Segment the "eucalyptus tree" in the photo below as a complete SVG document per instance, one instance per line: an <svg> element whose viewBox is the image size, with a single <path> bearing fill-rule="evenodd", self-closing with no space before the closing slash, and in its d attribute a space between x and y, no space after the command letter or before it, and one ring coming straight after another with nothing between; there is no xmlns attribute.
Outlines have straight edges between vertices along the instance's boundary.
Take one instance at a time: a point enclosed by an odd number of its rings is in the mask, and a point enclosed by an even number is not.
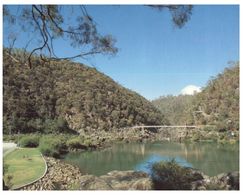
<svg viewBox="0 0 244 195"><path fill-rule="evenodd" d="M87 10L86 5L75 5L71 6L63 5L21 5L19 6L3 5L3 14L4 24L8 25L8 28L14 28L12 32L20 30L31 35L28 37L33 37L26 41L23 46L25 52L24 55L25 62L31 69L32 65L32 59L35 54L39 55L43 61L80 58L97 54L115 55L119 49L115 46L116 40L112 35L108 34L103 35L98 31L96 22ZM192 5L144 5L146 6L159 11L168 10L171 14L173 23L180 28L189 20L192 13ZM67 40L73 48L77 49L77 54L70 56L57 56L55 49L55 41L60 39ZM9 52L14 47L14 43L18 38L15 33L9 33L8 37L9 39Z"/></svg>

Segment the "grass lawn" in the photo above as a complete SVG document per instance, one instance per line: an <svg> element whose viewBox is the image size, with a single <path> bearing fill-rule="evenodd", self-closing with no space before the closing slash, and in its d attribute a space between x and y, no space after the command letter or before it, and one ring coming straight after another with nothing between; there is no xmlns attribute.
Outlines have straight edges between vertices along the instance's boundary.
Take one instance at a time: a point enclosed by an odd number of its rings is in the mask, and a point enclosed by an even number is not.
<svg viewBox="0 0 244 195"><path fill-rule="evenodd" d="M7 175L9 175L13 176L11 183L14 185L10 188L15 188L23 185L33 181L37 179L43 175L46 167L45 168L45 163L43 159L39 150L35 148L21 148L15 150L4 157L4 162L8 167L8 169L6 173L4 178L7 185Z"/></svg>

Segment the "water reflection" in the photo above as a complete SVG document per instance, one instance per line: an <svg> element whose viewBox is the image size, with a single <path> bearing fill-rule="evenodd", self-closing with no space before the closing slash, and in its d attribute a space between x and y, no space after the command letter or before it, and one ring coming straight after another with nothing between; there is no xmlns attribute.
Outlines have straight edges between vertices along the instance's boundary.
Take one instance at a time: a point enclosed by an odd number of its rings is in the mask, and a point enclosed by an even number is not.
<svg viewBox="0 0 244 195"><path fill-rule="evenodd" d="M157 142L155 143L138 143L114 144L112 147L102 151L85 152L79 153L72 153L67 155L64 160L68 162L79 166L82 172L97 175L102 175L112 170L141 170L150 173L150 165L154 162L165 160L169 160L173 158L181 165L196 168L211 176L224 172L239 170L239 145L223 146L212 143L203 143L189 144L165 142Z"/></svg>

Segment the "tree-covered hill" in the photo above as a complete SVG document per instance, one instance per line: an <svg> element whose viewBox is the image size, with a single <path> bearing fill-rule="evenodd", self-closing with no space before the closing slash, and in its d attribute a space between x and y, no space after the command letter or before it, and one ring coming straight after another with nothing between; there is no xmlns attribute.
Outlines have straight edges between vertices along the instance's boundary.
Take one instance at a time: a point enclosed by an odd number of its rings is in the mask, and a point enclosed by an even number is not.
<svg viewBox="0 0 244 195"><path fill-rule="evenodd" d="M162 96L159 98L152 101L152 102L154 105L156 107L166 116L170 123L171 124L175 125L179 125L192 124L193 123L191 115L189 115L190 111L192 107L193 101L195 97L191 95L181 95L177 96L169 95L167 96Z"/></svg>
<svg viewBox="0 0 244 195"><path fill-rule="evenodd" d="M239 62L233 64L215 77L210 80L207 85L202 92L196 95L196 101L193 107L193 111L195 112L196 123L201 124L211 124L216 125L217 130L221 131L230 130L239 130Z"/></svg>
<svg viewBox="0 0 244 195"><path fill-rule="evenodd" d="M218 131L235 130L239 130L239 62L233 64L215 77L210 80L205 88L199 93L193 96L181 96L183 95L175 96L170 96L162 97L151 102L169 119L169 123L175 124L179 124L214 125Z"/></svg>
<svg viewBox="0 0 244 195"><path fill-rule="evenodd" d="M81 64L68 61L50 62L43 64L40 58L36 57L33 61L34 65L32 69L25 65L18 62L23 54L16 52L10 56L4 49L3 56L3 127L4 133L17 133L19 130L21 133L38 132L48 133L59 132L63 132L69 130L74 130L78 131L83 130L87 131L96 130L108 130L142 124L150 125L165 124L168 122L161 113L147 100L138 94L121 86L105 75L99 72L95 69Z"/></svg>

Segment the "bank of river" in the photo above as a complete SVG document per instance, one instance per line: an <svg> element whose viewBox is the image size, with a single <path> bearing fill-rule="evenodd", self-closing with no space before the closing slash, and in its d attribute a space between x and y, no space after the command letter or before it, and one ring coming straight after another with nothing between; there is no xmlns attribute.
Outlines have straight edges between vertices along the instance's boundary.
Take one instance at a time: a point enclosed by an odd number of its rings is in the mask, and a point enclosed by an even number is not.
<svg viewBox="0 0 244 195"><path fill-rule="evenodd" d="M63 161L78 166L83 173L91 174L99 176L107 173L113 170L140 170L149 173L150 171L150 165L154 162L162 160L169 160L173 158L181 165L198 169L207 175L212 176L225 172L239 171L239 144L229 144L223 145L215 143L194 143L188 144L163 141L164 142L140 143L120 143L114 144L110 147L103 150L95 151L77 152L69 153L64 157Z"/></svg>

